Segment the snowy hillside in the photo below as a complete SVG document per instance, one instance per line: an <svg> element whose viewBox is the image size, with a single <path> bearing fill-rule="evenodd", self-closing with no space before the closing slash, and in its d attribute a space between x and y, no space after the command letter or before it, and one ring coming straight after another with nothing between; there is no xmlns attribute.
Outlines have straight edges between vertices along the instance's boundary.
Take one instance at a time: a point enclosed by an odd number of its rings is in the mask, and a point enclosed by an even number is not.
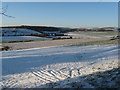
<svg viewBox="0 0 120 90"><path fill-rule="evenodd" d="M47 38L42 37L30 36L3 36L2 38L2 42L17 41L26 41L33 40L31 41L36 40L47 40Z"/></svg>
<svg viewBox="0 0 120 90"><path fill-rule="evenodd" d="M79 80L78 76L81 76L88 75L95 72L101 71L110 70L117 67L118 55L118 47L113 45L105 45L103 46L83 46L77 47L79 46L56 47L42 48L30 49L14 51L4 51L3 50L1 59L2 57L3 69L2 67L3 73L3 83L0 84L2 87L15 88L29 88L42 87L46 88L48 84L53 87L62 87L62 86L66 87L68 83L71 83L77 81L75 80ZM92 87L92 86L88 84L84 84L87 85L84 87ZM103 68L101 69L93 69L95 68ZM73 79L76 78L78 79Z"/></svg>
<svg viewBox="0 0 120 90"><path fill-rule="evenodd" d="M37 40L45 40L48 38L40 37L36 37L42 34L41 33L33 30L28 29L14 28L0 28L0 32L2 36L2 38L0 38L2 42L16 41L24 41Z"/></svg>
<svg viewBox="0 0 120 90"><path fill-rule="evenodd" d="M19 36L32 35L40 35L42 33L28 29L14 28L1 28L2 34L2 36Z"/></svg>

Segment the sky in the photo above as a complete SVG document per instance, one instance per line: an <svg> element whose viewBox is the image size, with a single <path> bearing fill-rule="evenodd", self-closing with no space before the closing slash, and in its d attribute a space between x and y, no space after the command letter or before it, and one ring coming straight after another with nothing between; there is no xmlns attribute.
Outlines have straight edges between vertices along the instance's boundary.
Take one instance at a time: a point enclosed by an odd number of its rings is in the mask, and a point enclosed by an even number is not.
<svg viewBox="0 0 120 90"><path fill-rule="evenodd" d="M3 26L20 25L34 25L45 26L49 26L68 27L110 27L117 27L118 25L118 3L116 2L3 2L2 5L5 6L7 5L8 7L6 14L9 15L16 17L14 18L10 18L3 16L2 17L2 24Z"/></svg>

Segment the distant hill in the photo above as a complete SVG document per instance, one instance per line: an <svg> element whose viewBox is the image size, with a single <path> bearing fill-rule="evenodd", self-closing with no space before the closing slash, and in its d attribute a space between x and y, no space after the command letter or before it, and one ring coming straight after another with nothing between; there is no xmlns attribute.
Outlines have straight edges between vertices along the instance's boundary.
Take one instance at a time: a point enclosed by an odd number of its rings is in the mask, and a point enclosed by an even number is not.
<svg viewBox="0 0 120 90"><path fill-rule="evenodd" d="M60 28L56 27L52 27L42 26L27 26L24 25L20 26L9 26L1 27L2 29L2 36L25 36L23 35L28 36L26 35L35 36L43 36L41 37L50 36L60 36L64 35L63 32L65 29Z"/></svg>
<svg viewBox="0 0 120 90"><path fill-rule="evenodd" d="M90 29L86 28L73 28L59 27L45 26L30 26L26 25L22 25L20 26L10 26L0 27L3 28L16 28L29 29L42 33L44 32L42 31L59 31L63 33L67 32L80 31L114 31L115 29L115 27L107 27L93 28Z"/></svg>
<svg viewBox="0 0 120 90"><path fill-rule="evenodd" d="M62 28L53 27L41 26L27 26L23 25L21 26L10 26L0 27L3 28L16 28L29 29L34 30L39 32L44 31L60 31L61 29Z"/></svg>

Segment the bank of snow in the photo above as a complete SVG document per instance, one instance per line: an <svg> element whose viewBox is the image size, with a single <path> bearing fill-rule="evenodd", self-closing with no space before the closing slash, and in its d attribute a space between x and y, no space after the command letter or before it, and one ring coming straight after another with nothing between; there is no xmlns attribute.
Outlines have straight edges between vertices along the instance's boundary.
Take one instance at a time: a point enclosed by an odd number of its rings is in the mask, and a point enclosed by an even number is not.
<svg viewBox="0 0 120 90"><path fill-rule="evenodd" d="M40 48L26 50L10 51L6 51L2 52L3 66L3 83L1 83L2 88L3 87L14 88L34 88L38 87L40 88L53 87L51 88L59 87L61 88L62 86L67 87L71 87L70 84L77 81L77 82L81 82L82 85L86 85L83 87L95 87L81 80L84 80L76 77L80 77L92 74L98 72L103 72L107 70L111 70L118 67L118 47L113 45L105 45L103 46L79 46L81 47L76 46L60 47ZM111 84L112 86L112 81Z"/></svg>

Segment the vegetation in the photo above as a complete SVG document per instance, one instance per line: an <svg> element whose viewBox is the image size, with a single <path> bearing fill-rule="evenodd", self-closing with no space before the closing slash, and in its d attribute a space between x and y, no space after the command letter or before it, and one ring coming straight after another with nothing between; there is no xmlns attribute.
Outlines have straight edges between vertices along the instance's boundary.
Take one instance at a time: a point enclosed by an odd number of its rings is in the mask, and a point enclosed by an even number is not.
<svg viewBox="0 0 120 90"><path fill-rule="evenodd" d="M115 40L107 40L97 41L93 41L80 43L73 44L70 46L81 46L94 45L103 45L112 44L117 45L118 44L118 40L117 39Z"/></svg>
<svg viewBox="0 0 120 90"><path fill-rule="evenodd" d="M79 88L81 89L90 87L95 88L106 88L105 90L108 88L113 89L111 88L118 90L119 90L120 86L120 80L119 82L120 77L119 73L120 71L120 67L116 68L114 68L110 70L105 71L97 72L90 74L82 76L76 77L78 78L70 79L73 80L77 79L76 81L68 82L68 83L60 85L59 83L61 82L59 82L47 83L46 86L48 88L62 88L60 87L65 88ZM69 81L69 79L67 80Z"/></svg>
<svg viewBox="0 0 120 90"><path fill-rule="evenodd" d="M50 26L52 27L42 26L30 26L26 25L22 25L20 26L10 26L0 27L1 28L20 28L29 29L40 32L45 31L60 31L64 33L67 32L81 31L106 31L106 29L107 29L111 30L115 28L113 27L109 27L95 28L90 28L92 29L86 28L64 28L58 27L54 27Z"/></svg>
<svg viewBox="0 0 120 90"><path fill-rule="evenodd" d="M11 47L7 46L3 46L0 50L1 51L7 51L11 49Z"/></svg>
<svg viewBox="0 0 120 90"><path fill-rule="evenodd" d="M62 29L55 27L40 26L29 26L23 25L21 26L10 26L0 27L1 28L20 28L29 29L40 32L43 31L58 31Z"/></svg>
<svg viewBox="0 0 120 90"><path fill-rule="evenodd" d="M100 35L118 35L118 32L111 31L101 32L97 32L93 31L95 32L87 31L89 32L75 32L73 33L80 34L93 35L93 36Z"/></svg>
<svg viewBox="0 0 120 90"><path fill-rule="evenodd" d="M11 43L22 42L30 42L35 40L26 40L24 41L5 41L1 43Z"/></svg>

